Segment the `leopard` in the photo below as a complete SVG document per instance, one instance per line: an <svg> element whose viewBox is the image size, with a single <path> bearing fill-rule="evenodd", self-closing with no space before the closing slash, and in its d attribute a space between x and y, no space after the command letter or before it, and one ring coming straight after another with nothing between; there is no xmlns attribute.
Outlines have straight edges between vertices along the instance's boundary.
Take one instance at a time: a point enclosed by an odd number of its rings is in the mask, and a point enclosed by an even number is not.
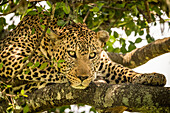
<svg viewBox="0 0 170 113"><path fill-rule="evenodd" d="M11 92L15 93L23 91L31 92L37 90L46 86L50 84L59 83L69 83L72 88L79 89L86 89L90 83L94 82L98 78L99 78L109 84L133 83L138 84L148 85L155 86L164 86L166 83L166 79L163 74L147 73L140 73L136 72L129 68L117 63L112 61L109 57L107 53L103 48L106 44L110 37L108 31L102 30L96 32L89 29L85 23L79 23L71 22L64 26L58 26L58 18L51 19L48 15L44 14L36 14L34 15L26 15L19 23L16 28L11 31L6 37L6 38L0 41L0 62L1 66L0 71L0 80L7 84L11 85L13 87L6 90L7 93ZM46 26L48 26L48 29L43 36L44 31ZM12 78L12 82L6 82L11 80Z"/></svg>

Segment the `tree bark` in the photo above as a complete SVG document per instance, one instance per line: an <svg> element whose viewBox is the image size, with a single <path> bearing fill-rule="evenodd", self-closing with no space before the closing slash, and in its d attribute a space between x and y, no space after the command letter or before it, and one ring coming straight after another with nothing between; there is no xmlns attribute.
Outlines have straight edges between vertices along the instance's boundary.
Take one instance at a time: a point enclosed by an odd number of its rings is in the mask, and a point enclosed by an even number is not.
<svg viewBox="0 0 170 113"><path fill-rule="evenodd" d="M98 83L96 84L92 83L88 88L83 90L71 88L69 84L54 84L38 90L30 94L29 93L27 98L20 99L16 100L18 105L24 105L22 104L26 102L26 104L29 108L29 112L36 112L43 111L56 107L64 105L76 104L81 103L94 106L99 112L108 112L115 111L123 109L124 111L127 107L130 110L134 111L147 112L159 112L168 113L170 109L170 88L166 87L155 87L147 86L136 84L129 84L111 85L103 83ZM4 112L4 103L3 101L3 105L1 101L0 107L2 112L3 110ZM18 109L20 110L15 110L17 113L22 111L22 109Z"/></svg>
<svg viewBox="0 0 170 113"><path fill-rule="evenodd" d="M128 53L127 53L124 55L111 52L109 53L108 54L111 59L111 60L115 62L124 65L122 66L126 66L130 68L134 68L146 63L147 62L151 59L166 53L170 52L170 37L162 39L159 39L157 40L142 47L143 48L138 48Z"/></svg>

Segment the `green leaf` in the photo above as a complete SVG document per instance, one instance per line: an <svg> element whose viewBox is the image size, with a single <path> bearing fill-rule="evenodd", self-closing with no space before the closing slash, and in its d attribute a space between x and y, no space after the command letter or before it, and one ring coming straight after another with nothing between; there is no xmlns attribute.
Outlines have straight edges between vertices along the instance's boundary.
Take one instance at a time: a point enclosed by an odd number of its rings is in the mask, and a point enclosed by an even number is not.
<svg viewBox="0 0 170 113"><path fill-rule="evenodd" d="M43 21L43 19L40 19L40 23L44 22Z"/></svg>
<svg viewBox="0 0 170 113"><path fill-rule="evenodd" d="M43 8L41 7L37 7L39 13L43 11Z"/></svg>
<svg viewBox="0 0 170 113"><path fill-rule="evenodd" d="M118 48L114 48L113 52L118 53L120 52L120 48L116 47Z"/></svg>
<svg viewBox="0 0 170 113"><path fill-rule="evenodd" d="M57 63L57 67L61 68L59 67L61 67L60 63Z"/></svg>
<svg viewBox="0 0 170 113"><path fill-rule="evenodd" d="M8 26L8 30L9 30L13 29L17 26L13 24Z"/></svg>
<svg viewBox="0 0 170 113"><path fill-rule="evenodd" d="M45 2L47 3L49 7L52 7L50 2L48 1Z"/></svg>
<svg viewBox="0 0 170 113"><path fill-rule="evenodd" d="M136 6L137 5L132 6L131 9L133 9L136 16L138 14L138 10Z"/></svg>
<svg viewBox="0 0 170 113"><path fill-rule="evenodd" d="M125 28L125 32L128 37L131 33L131 31L126 29Z"/></svg>
<svg viewBox="0 0 170 113"><path fill-rule="evenodd" d="M45 25L41 25L41 26L44 30L46 26Z"/></svg>
<svg viewBox="0 0 170 113"><path fill-rule="evenodd" d="M30 11L26 14L29 15L35 15L39 13L35 11L34 11Z"/></svg>
<svg viewBox="0 0 170 113"><path fill-rule="evenodd" d="M125 42L125 39L122 38L121 37L119 41L122 46L127 44Z"/></svg>
<svg viewBox="0 0 170 113"><path fill-rule="evenodd" d="M123 54L128 52L126 49L126 44L124 44L120 49L120 50Z"/></svg>
<svg viewBox="0 0 170 113"><path fill-rule="evenodd" d="M125 24L128 22L124 21L120 23L118 23L118 27L121 26L125 25Z"/></svg>
<svg viewBox="0 0 170 113"><path fill-rule="evenodd" d="M47 32L49 35L51 31L48 27Z"/></svg>
<svg viewBox="0 0 170 113"><path fill-rule="evenodd" d="M36 33L35 32L35 27L34 29L33 27L31 35L32 34Z"/></svg>
<svg viewBox="0 0 170 113"><path fill-rule="evenodd" d="M144 31L142 29L139 33L140 36L144 34Z"/></svg>
<svg viewBox="0 0 170 113"><path fill-rule="evenodd" d="M112 44L115 43L116 39L114 36L110 35L110 40L109 40Z"/></svg>
<svg viewBox="0 0 170 113"><path fill-rule="evenodd" d="M130 44L128 48L128 50L129 52L135 49L136 49L136 47L134 43L130 41L129 40Z"/></svg>
<svg viewBox="0 0 170 113"><path fill-rule="evenodd" d="M5 87L9 88L13 86L12 85L8 85Z"/></svg>
<svg viewBox="0 0 170 113"><path fill-rule="evenodd" d="M4 28L0 23L0 33Z"/></svg>
<svg viewBox="0 0 170 113"><path fill-rule="evenodd" d="M90 110L91 111L94 113L97 113L96 109L93 107L91 107ZM91 112L90 111L90 113L91 113Z"/></svg>
<svg viewBox="0 0 170 113"><path fill-rule="evenodd" d="M3 63L0 63L0 70L3 66Z"/></svg>
<svg viewBox="0 0 170 113"><path fill-rule="evenodd" d="M113 52L114 50L115 49L111 46L108 46L107 49L108 52Z"/></svg>
<svg viewBox="0 0 170 113"><path fill-rule="evenodd" d="M30 110L29 109L28 105L26 105L23 110L23 113L26 113Z"/></svg>
<svg viewBox="0 0 170 113"><path fill-rule="evenodd" d="M39 62L36 62L32 68L38 67L40 64Z"/></svg>
<svg viewBox="0 0 170 113"><path fill-rule="evenodd" d="M114 37L117 38L119 37L119 35L115 30L114 32Z"/></svg>
<svg viewBox="0 0 170 113"><path fill-rule="evenodd" d="M23 73L28 74L30 71L30 69L28 69Z"/></svg>
<svg viewBox="0 0 170 113"><path fill-rule="evenodd" d="M6 113L13 113L13 107L14 106L10 105L9 106L6 111L8 112Z"/></svg>
<svg viewBox="0 0 170 113"><path fill-rule="evenodd" d="M62 63L66 61L62 59L58 61L58 63Z"/></svg>
<svg viewBox="0 0 170 113"><path fill-rule="evenodd" d="M21 95L24 95L24 90L22 88L21 93Z"/></svg>
<svg viewBox="0 0 170 113"><path fill-rule="evenodd" d="M42 70L46 68L48 64L48 62L44 62L46 63L41 64L40 69Z"/></svg>
<svg viewBox="0 0 170 113"><path fill-rule="evenodd" d="M94 12L98 12L99 10L99 8L97 7L93 7L92 11Z"/></svg>
<svg viewBox="0 0 170 113"><path fill-rule="evenodd" d="M26 57L21 61L24 62L26 60L28 60L28 57Z"/></svg>
<svg viewBox="0 0 170 113"><path fill-rule="evenodd" d="M99 2L98 4L97 2L97 5L98 7L100 11L101 9L104 4L104 3Z"/></svg>
<svg viewBox="0 0 170 113"><path fill-rule="evenodd" d="M6 20L4 17L0 17L0 25L4 25L3 26L7 25Z"/></svg>
<svg viewBox="0 0 170 113"><path fill-rule="evenodd" d="M150 43L154 41L155 39L148 34L147 34L146 38L148 43Z"/></svg>
<svg viewBox="0 0 170 113"><path fill-rule="evenodd" d="M65 24L64 20L58 20L57 23L58 26L63 26Z"/></svg>
<svg viewBox="0 0 170 113"><path fill-rule="evenodd" d="M48 11L44 12L44 14L46 14L48 16L52 15L49 13L51 12L46 12Z"/></svg>
<svg viewBox="0 0 170 113"><path fill-rule="evenodd" d="M141 38L137 38L135 41L135 43L139 43L143 40Z"/></svg>
<svg viewBox="0 0 170 113"><path fill-rule="evenodd" d="M28 67L29 65L29 67L33 65L32 61L31 63L30 61L27 65Z"/></svg>
<svg viewBox="0 0 170 113"><path fill-rule="evenodd" d="M59 67L61 67L60 63L62 63L66 61L62 59L57 62L57 67L61 68Z"/></svg>
<svg viewBox="0 0 170 113"><path fill-rule="evenodd" d="M41 21L41 19L45 16L43 14L39 14L39 17L43 17L39 20Z"/></svg>
<svg viewBox="0 0 170 113"><path fill-rule="evenodd" d="M64 3L63 8L64 12L67 14L71 13L70 12L70 9L69 4L67 7Z"/></svg>

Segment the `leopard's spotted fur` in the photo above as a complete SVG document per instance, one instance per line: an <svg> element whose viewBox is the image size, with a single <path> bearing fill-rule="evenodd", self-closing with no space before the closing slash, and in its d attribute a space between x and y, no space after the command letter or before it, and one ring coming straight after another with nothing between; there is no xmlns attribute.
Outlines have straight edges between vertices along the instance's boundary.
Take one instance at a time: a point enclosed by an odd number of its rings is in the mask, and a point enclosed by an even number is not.
<svg viewBox="0 0 170 113"><path fill-rule="evenodd" d="M5 82L19 72L25 63L28 63L21 73L18 74L15 79L15 83L11 85L13 85L14 93L23 89L30 91L41 88L50 83L59 83L70 82L71 86L78 89L83 89L88 87L89 83L95 79L95 74L96 76L100 75L107 83L116 84L129 82L132 83L136 83L152 85L165 85L166 81L165 77L163 75L145 74L140 74L135 72L128 68L116 63L111 61L106 52L102 48L105 42L109 39L109 34L105 31L100 31L97 33L89 29L83 24L75 24L69 25L62 27L57 26L57 19L54 18L50 23L51 33L46 33L42 40L40 45L29 62L27 59L32 52L35 48L39 38L40 38L44 29L43 29L41 25L47 25L47 20L50 18L46 16L41 17L40 18L38 14L33 16L25 16L23 20L19 24L1 43L0 48L0 61L3 66L0 70L0 80Z"/></svg>

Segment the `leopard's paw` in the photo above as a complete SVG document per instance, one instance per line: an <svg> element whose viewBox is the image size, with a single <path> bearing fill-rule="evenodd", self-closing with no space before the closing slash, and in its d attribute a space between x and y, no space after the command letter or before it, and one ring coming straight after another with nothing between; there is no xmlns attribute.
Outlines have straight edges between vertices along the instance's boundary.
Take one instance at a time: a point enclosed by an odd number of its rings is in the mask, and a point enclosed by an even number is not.
<svg viewBox="0 0 170 113"><path fill-rule="evenodd" d="M155 73L145 73L143 74L137 74L137 75L133 77L133 81L132 82L134 83L147 85L156 86L164 86L166 83L166 79L164 75L163 74Z"/></svg>

